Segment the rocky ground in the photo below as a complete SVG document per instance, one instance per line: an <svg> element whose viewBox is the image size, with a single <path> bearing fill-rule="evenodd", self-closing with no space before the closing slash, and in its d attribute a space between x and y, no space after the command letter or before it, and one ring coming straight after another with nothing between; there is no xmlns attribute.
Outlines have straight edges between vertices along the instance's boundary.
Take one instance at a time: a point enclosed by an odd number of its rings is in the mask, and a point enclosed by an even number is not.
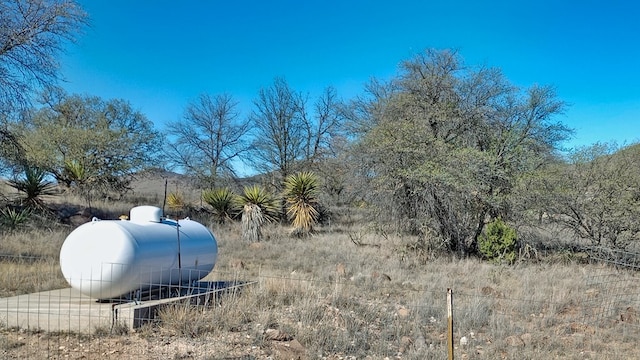
<svg viewBox="0 0 640 360"><path fill-rule="evenodd" d="M307 358L305 349L298 341L274 329L266 332L260 339L246 332L230 333L217 336L200 336L196 338L178 337L158 331L148 330L137 333L118 335L91 335L33 333L6 330L1 333L0 348L0 358L5 359L171 359L302 359Z"/></svg>

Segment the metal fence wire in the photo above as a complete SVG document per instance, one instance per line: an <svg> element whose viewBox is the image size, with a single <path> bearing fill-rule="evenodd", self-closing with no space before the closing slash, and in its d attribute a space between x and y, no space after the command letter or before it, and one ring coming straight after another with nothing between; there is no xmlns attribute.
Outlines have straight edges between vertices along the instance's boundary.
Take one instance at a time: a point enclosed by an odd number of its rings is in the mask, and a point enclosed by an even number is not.
<svg viewBox="0 0 640 360"><path fill-rule="evenodd" d="M445 358L447 354L447 313L445 289L435 289L426 284L421 287L413 284L401 299L392 297L398 286L379 275L354 279L336 278L332 281L299 277L295 275L276 277L259 274L250 279L239 278L237 272L217 274L228 281L199 281L173 285L145 283L122 298L100 301L90 299L69 287L59 287L60 271L56 262L40 262L37 258L1 257L0 261L14 263L18 266L38 266L38 276L30 288L20 291L4 288L0 300L0 358L55 359L153 358L230 359L325 358L330 359L385 358L414 359ZM579 300L570 300L532 296L520 298L506 295L490 287L453 289L454 351L458 357L471 359L517 358L516 350L551 342L574 341L585 338L572 336L618 336L633 344L640 335L640 284L637 279L640 255L630 252L593 248L588 250L591 261L600 264L584 275ZM189 332L197 325L188 322L217 321L206 314L225 306L225 295L235 296L243 286L256 287L261 299L281 296L259 324L242 324L226 333L214 332L201 337ZM285 327L257 332L251 326L267 328L279 317L286 317L297 323L298 327L325 339L327 352L339 354L332 357L306 353L303 357L294 351L306 338L294 339ZM161 331L163 325L157 322L159 309L171 303L178 304L179 310L196 309L197 316L180 318L176 313L173 320L188 330L171 334ZM322 295L311 301L303 313L290 306L297 294L302 294L310 288ZM235 343L234 353L212 355L221 339ZM154 323L152 340L131 334L143 333L147 323ZM581 358L599 358L596 348L591 356ZM229 308L240 313L244 309Z"/></svg>
<svg viewBox="0 0 640 360"><path fill-rule="evenodd" d="M584 248L592 261L604 265L587 276L586 283L588 287L584 301L585 307L584 322L596 327L609 326L613 323L618 323L634 327L640 327L640 317L638 313L640 309L640 284L635 276L640 268L640 254L625 250L600 247Z"/></svg>

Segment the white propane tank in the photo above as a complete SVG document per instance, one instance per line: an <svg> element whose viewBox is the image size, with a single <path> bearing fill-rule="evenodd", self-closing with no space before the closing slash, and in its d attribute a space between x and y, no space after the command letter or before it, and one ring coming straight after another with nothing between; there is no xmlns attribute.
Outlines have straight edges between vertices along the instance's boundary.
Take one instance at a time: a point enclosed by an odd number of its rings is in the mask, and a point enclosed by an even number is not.
<svg viewBox="0 0 640 360"><path fill-rule="evenodd" d="M130 220L94 220L77 228L65 239L60 252L60 265L62 273L71 287L90 297L103 300L116 298L140 290L144 290L166 285L173 285L200 280L212 270L217 258L217 242L209 230L200 223L187 219L178 220L162 219L162 209L151 206L139 206L131 209Z"/></svg>

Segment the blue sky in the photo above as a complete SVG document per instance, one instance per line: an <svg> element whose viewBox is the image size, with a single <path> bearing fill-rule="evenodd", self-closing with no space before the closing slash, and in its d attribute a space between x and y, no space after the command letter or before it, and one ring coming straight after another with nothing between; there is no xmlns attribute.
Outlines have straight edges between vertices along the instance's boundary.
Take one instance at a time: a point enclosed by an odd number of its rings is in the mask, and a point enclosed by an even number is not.
<svg viewBox="0 0 640 360"><path fill-rule="evenodd" d="M221 1L190 0L180 1L99 1L79 0L89 14L91 25L61 59L65 87L68 92L126 99L162 129L166 122L180 119L186 105L202 93L229 93L237 99L244 114L248 114L259 89L271 85L275 77L285 77L294 90L310 93L312 98L327 86L335 86L340 96L347 99L362 92L363 86L371 77L386 79L397 73L398 64L427 48L455 48L468 65L486 65L501 68L507 79L522 88L536 84L555 85L559 98L571 105L558 120L577 131L569 146L587 145L600 141L615 141L621 144L640 141L640 4L629 0L537 1L420 1L398 0L255 1L251 0Z"/></svg>

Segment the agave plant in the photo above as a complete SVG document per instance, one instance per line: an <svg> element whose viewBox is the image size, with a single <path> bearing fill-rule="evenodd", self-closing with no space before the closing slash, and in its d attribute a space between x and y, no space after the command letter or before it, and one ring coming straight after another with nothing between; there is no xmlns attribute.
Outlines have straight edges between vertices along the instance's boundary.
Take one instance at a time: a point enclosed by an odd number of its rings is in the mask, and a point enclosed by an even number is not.
<svg viewBox="0 0 640 360"><path fill-rule="evenodd" d="M239 197L239 201L242 206L242 235L244 240L248 242L258 242L261 238L261 226L266 222L272 221L276 219L278 212L278 205L273 196L260 186L255 185L253 186L244 188L243 194Z"/></svg>
<svg viewBox="0 0 640 360"><path fill-rule="evenodd" d="M202 198L204 202L211 206L215 218L218 223L224 223L232 218L236 208L236 196L229 188L217 188L219 189L205 190L202 194Z"/></svg>
<svg viewBox="0 0 640 360"><path fill-rule="evenodd" d="M24 169L23 177L14 179L9 181L9 185L24 194L21 200L24 205L30 208L37 209L43 209L44 207L43 196L49 196L57 194L54 182L46 180L46 172L38 168L26 166Z"/></svg>
<svg viewBox="0 0 640 360"><path fill-rule="evenodd" d="M317 223L319 215L317 198L318 184L318 178L311 172L303 172L291 175L286 179L284 184L285 190L285 198L288 216L292 222L293 228L293 233L297 235L306 235L312 232L313 226Z"/></svg>

